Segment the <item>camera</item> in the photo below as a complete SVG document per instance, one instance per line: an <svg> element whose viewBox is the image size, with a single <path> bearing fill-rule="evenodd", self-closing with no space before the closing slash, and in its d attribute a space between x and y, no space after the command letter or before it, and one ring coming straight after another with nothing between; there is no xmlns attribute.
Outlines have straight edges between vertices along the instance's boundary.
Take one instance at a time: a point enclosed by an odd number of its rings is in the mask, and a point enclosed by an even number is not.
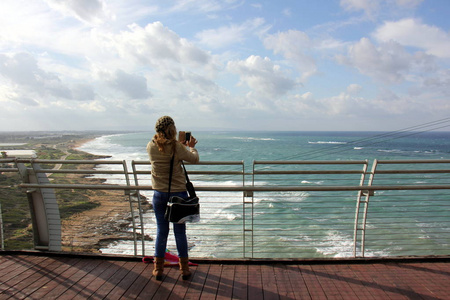
<svg viewBox="0 0 450 300"><path fill-rule="evenodd" d="M189 131L181 131L179 132L179 136L178 138L179 142L183 142L182 143L186 141L189 141L191 137L191 132Z"/></svg>

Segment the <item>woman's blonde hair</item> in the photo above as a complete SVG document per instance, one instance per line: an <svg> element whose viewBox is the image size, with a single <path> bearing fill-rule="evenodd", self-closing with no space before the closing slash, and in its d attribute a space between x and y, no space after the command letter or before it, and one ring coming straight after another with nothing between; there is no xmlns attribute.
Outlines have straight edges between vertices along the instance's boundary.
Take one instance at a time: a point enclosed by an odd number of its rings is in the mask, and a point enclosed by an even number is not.
<svg viewBox="0 0 450 300"><path fill-rule="evenodd" d="M153 138L153 139L157 146L160 152L166 152L167 149L172 149L172 151L175 151L176 142L176 132L177 134L176 128L174 122L172 118L167 116L159 118L155 127L156 131L157 131ZM170 145L172 147L166 147Z"/></svg>

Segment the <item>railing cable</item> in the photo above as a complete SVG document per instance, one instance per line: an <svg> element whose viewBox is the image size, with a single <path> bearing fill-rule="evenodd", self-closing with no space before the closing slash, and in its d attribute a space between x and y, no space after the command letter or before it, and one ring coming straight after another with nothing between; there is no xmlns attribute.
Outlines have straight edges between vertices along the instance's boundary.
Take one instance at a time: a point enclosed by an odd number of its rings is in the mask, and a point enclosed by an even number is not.
<svg viewBox="0 0 450 300"><path fill-rule="evenodd" d="M359 145L357 146L365 147L384 142L397 139L432 131L445 128L450 127L450 124L445 124L447 125L436 127L430 128L427 127L435 126L443 124L450 122L450 117L442 119L409 127L391 132L384 133L376 135L366 138L359 139L352 141L326 149L314 150L298 153L294 155L287 157L279 159L282 160L290 160L301 157L302 160L307 159L315 159L322 156L326 154L338 153L350 150L352 146ZM416 131L417 130L424 129L427 128L426 130Z"/></svg>

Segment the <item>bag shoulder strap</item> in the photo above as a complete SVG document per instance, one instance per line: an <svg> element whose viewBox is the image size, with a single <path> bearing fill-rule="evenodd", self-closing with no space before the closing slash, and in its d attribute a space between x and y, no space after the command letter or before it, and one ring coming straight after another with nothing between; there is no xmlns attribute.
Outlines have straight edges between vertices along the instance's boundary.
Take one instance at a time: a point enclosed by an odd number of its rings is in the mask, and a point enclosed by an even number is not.
<svg viewBox="0 0 450 300"><path fill-rule="evenodd" d="M195 197L196 197L196 194L195 189L193 185L190 181L183 161L182 160L182 164L184 171L186 179L186 188L190 198Z"/></svg>
<svg viewBox="0 0 450 300"><path fill-rule="evenodd" d="M173 167L175 154L173 154L171 159L170 166L169 180L168 193L170 197L171 186L173 170Z"/></svg>
<svg viewBox="0 0 450 300"><path fill-rule="evenodd" d="M186 182L189 183L190 183L190 182L187 171L186 170L185 166L183 161L182 160L182 164L184 171L186 179Z"/></svg>

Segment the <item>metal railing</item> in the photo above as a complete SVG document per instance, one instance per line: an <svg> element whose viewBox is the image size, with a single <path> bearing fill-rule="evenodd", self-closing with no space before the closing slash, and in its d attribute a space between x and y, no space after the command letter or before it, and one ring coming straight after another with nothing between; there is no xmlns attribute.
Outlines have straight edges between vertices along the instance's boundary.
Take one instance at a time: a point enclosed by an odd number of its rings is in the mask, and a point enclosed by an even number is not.
<svg viewBox="0 0 450 300"><path fill-rule="evenodd" d="M251 172L247 173L243 162L206 162L186 166L201 200L201 222L187 225L191 257L246 258L307 258L449 255L450 231L450 160L392 161L374 161L369 172L370 162L365 161L254 161ZM152 255L156 228L149 200L152 188L150 181L151 167L148 161L110 161L106 160L84 161L37 160L0 160L4 164L9 164L9 168L0 168L2 172L20 172L24 182L20 185L29 195L46 189L54 190L61 220L61 251L95 251L136 255ZM25 172L29 176L46 173L52 182L27 182ZM171 233L168 248L174 251L174 241Z"/></svg>

